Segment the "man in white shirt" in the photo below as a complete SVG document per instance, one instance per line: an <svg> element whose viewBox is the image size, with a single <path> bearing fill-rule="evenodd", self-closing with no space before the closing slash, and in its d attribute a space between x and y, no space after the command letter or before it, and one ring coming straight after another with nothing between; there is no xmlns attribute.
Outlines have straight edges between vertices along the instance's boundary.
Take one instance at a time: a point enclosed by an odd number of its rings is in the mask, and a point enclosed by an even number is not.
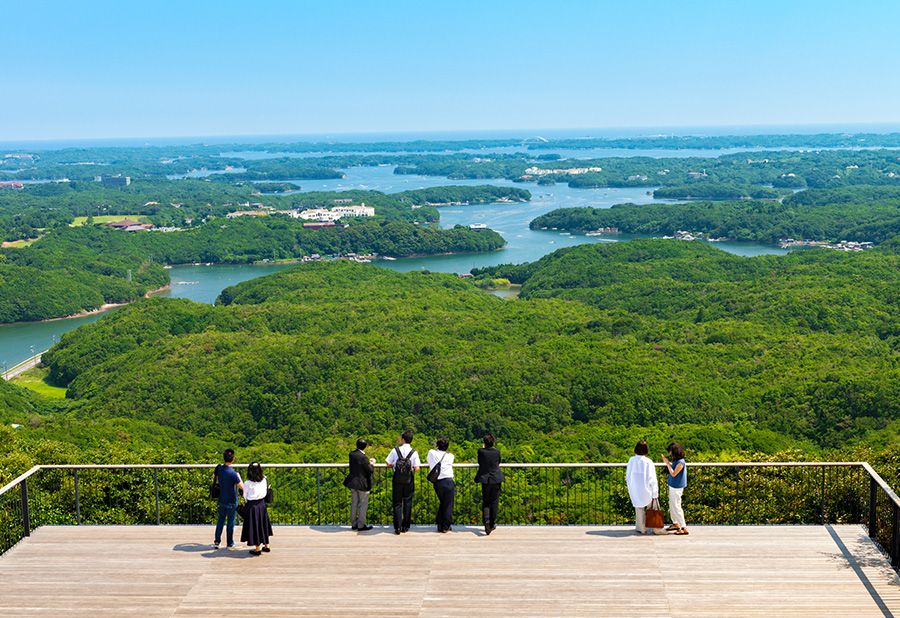
<svg viewBox="0 0 900 618"><path fill-rule="evenodd" d="M412 499L414 492L415 473L420 469L421 463L418 453L410 447L413 436L413 431L406 430L400 437L400 445L391 451L385 461L386 465L394 470L392 479L393 521L395 534L400 534L408 531L411 525Z"/></svg>
<svg viewBox="0 0 900 618"><path fill-rule="evenodd" d="M647 532L645 524L646 509L654 499L658 499L659 491L655 467L652 461L648 458L649 449L646 441L639 441L634 450L635 454L628 462L626 470L626 481L629 493L636 515L636 530L639 535Z"/></svg>

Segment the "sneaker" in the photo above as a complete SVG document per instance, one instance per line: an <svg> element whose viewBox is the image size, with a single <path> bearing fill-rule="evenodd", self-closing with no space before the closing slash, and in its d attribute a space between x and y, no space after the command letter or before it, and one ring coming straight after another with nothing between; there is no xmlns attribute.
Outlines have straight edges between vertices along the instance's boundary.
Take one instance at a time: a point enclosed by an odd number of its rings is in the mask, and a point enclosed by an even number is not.
<svg viewBox="0 0 900 618"><path fill-rule="evenodd" d="M373 529L373 526L371 525L366 525L366 526L357 529L360 532L368 531Z"/></svg>
<svg viewBox="0 0 900 618"><path fill-rule="evenodd" d="M218 550L220 546L220 542L217 542L217 541L213 543L213 548L216 550Z"/></svg>
<svg viewBox="0 0 900 618"><path fill-rule="evenodd" d="M227 549L229 550L233 550L236 548L236 544L232 543L232 544L227 545Z"/></svg>

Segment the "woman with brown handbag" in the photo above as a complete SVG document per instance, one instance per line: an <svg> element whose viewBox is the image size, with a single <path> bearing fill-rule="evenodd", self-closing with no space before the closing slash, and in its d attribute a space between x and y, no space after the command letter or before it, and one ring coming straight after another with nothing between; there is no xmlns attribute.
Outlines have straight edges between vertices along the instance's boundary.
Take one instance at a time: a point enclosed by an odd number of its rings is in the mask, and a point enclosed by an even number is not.
<svg viewBox="0 0 900 618"><path fill-rule="evenodd" d="M648 528L646 518L648 509L658 504L659 490L655 467L652 461L648 458L649 448L646 441L639 441L634 450L635 455L629 459L626 469L626 481L629 493L635 512L636 523L635 527L637 534L647 534ZM657 529L663 527L657 522L652 522L650 529L654 535ZM658 506L654 509L658 511Z"/></svg>

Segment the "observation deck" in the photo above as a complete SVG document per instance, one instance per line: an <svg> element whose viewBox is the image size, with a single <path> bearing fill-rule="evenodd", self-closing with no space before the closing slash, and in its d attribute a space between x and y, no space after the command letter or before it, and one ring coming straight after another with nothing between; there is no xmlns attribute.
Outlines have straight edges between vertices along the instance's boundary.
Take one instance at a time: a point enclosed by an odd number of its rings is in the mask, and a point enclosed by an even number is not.
<svg viewBox="0 0 900 618"><path fill-rule="evenodd" d="M376 529L360 534L339 523L348 515L349 492L338 485L346 470L340 465L266 465L277 498L270 511L275 527L271 553L254 558L245 549L213 549L213 506L205 496L212 470L202 466L77 466L36 468L0 490L0 577L5 584L0 601L1 616L226 616L238 613L259 616L387 616L654 616L658 617L793 616L900 616L900 584L895 563L900 501L866 463L766 464L693 464L684 503L691 535L637 536L632 531L620 464L508 464L498 530L486 537L477 524L479 508L471 468L455 465L459 491L453 532L438 535L433 528L434 491L422 477L417 482L413 530L397 537L389 526L389 481L385 470L378 469L369 512Z"/></svg>

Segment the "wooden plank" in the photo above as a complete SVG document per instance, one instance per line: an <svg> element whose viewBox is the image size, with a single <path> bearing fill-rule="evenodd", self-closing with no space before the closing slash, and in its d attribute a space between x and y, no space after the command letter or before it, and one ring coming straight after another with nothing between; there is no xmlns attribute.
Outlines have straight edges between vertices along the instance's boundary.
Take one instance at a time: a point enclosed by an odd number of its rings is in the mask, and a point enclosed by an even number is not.
<svg viewBox="0 0 900 618"><path fill-rule="evenodd" d="M636 536L624 527L503 527L487 538L479 529L461 527L448 534L437 534L430 528L419 528L398 537L385 528L362 534L331 527L276 527L272 553L253 558L245 551L212 550L212 526L86 526L82 527L43 527L0 559L0 576L5 584L0 606L2 616L224 616L239 611L261 616L357 616L394 618L428 616L620 616L651 615L656 617L789 616L885 616L871 595L876 594L886 609L900 615L900 581L860 526L836 526L832 529L856 565L852 565L827 529L819 526L691 527L691 536Z"/></svg>

